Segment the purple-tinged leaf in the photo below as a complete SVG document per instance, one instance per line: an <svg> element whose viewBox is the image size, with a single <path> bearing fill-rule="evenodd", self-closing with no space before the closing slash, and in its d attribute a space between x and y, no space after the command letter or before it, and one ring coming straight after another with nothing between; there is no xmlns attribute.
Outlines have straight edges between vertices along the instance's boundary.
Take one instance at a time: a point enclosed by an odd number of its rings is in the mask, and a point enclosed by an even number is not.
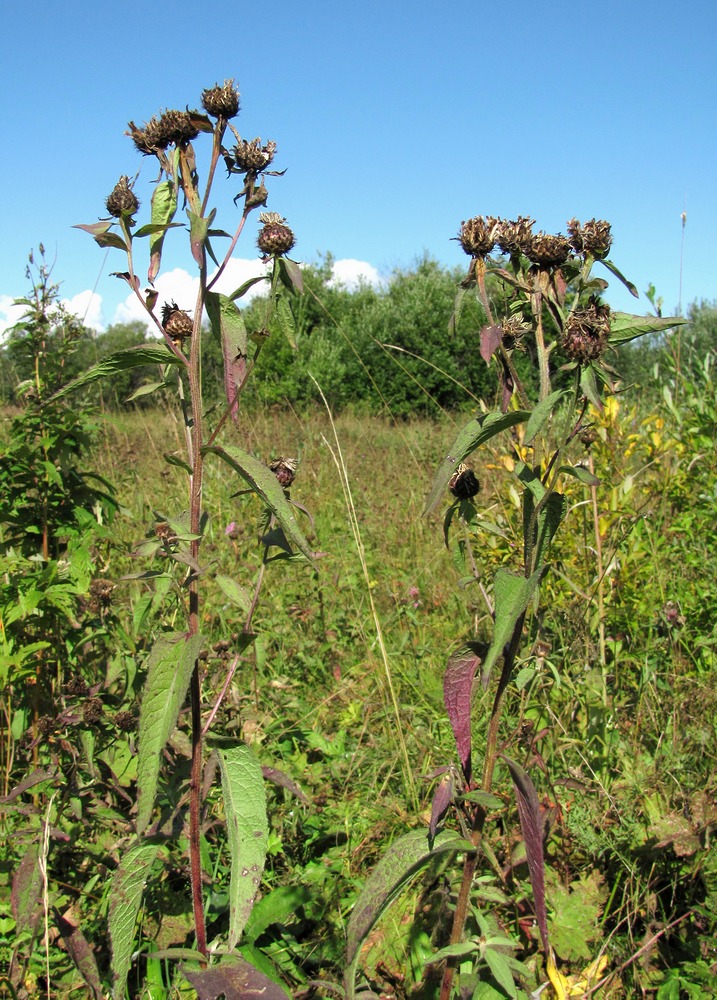
<svg viewBox="0 0 717 1000"><path fill-rule="evenodd" d="M480 332L480 353L483 360L488 364L492 356L498 348L502 339L502 332L501 327L494 325L486 325Z"/></svg>
<svg viewBox="0 0 717 1000"><path fill-rule="evenodd" d="M429 835L431 839L435 838L438 826L444 816L454 797L454 781L453 776L449 773L445 773L441 779L436 789L432 800L431 815L429 826Z"/></svg>
<svg viewBox="0 0 717 1000"><path fill-rule="evenodd" d="M453 732L460 762L467 786L471 784L471 708L473 684L476 672L482 659L476 647L467 646L450 656L444 675L443 685L444 703Z"/></svg>
<svg viewBox="0 0 717 1000"><path fill-rule="evenodd" d="M208 230L213 220L216 212L214 208L208 217L200 216L188 209L186 210L190 221L190 247L193 258L201 270L205 265L204 250L208 235Z"/></svg>
<svg viewBox="0 0 717 1000"><path fill-rule="evenodd" d="M310 804L310 801L298 784L282 771L271 767L261 766L262 774L265 780L271 781L275 784L289 791L304 804Z"/></svg>
<svg viewBox="0 0 717 1000"><path fill-rule="evenodd" d="M111 272L111 276L117 277L126 282L133 291L138 290L140 286L139 278L135 275L133 275L128 272Z"/></svg>
<svg viewBox="0 0 717 1000"><path fill-rule="evenodd" d="M102 235L106 234L114 224L114 220L110 219L100 220L92 224L76 224L71 228L77 228L87 232L95 238Z"/></svg>
<svg viewBox="0 0 717 1000"><path fill-rule="evenodd" d="M177 195L175 186L171 178L157 184L152 195L151 210L151 225L161 227L151 234L149 243L150 263L148 274L148 282L153 283L159 273L163 244L166 232L176 211L177 205Z"/></svg>
<svg viewBox="0 0 717 1000"><path fill-rule="evenodd" d="M30 788L38 784L55 778L55 772L49 771L42 769L36 769L11 790L7 796L0 797L0 803L9 803Z"/></svg>
<svg viewBox="0 0 717 1000"><path fill-rule="evenodd" d="M546 903L545 898L545 876L543 842L543 827L540 806L536 790L527 772L515 762L501 754L509 770L514 784L521 828L526 850L531 885L533 892L535 913L541 937L543 949L546 956L550 953L549 948Z"/></svg>
<svg viewBox="0 0 717 1000"><path fill-rule="evenodd" d="M347 1000L354 1000L356 968L362 945L381 916L402 890L431 860L445 852L474 851L473 845L448 830L438 834L431 844L427 829L413 831L401 837L392 844L369 876L354 906L348 926L344 982Z"/></svg>
<svg viewBox="0 0 717 1000"><path fill-rule="evenodd" d="M229 961L225 962L215 967L200 971L191 971L185 968L181 970L183 975L195 989L199 1000L217 1000L221 995L226 1000L285 1000L290 996L283 988L242 958L233 958Z"/></svg>
<svg viewBox="0 0 717 1000"><path fill-rule="evenodd" d="M55 916L57 926L62 936L65 947L73 962L89 989L94 1000L103 1000L104 995L99 975L97 964L93 950L81 930L79 925L69 914L63 915L56 911Z"/></svg>
<svg viewBox="0 0 717 1000"><path fill-rule="evenodd" d="M247 369L247 334L242 312L229 297L209 291L206 296L206 308L214 334L221 344L224 363L224 376L225 394L232 418L236 421L238 414L238 395L246 377Z"/></svg>
<svg viewBox="0 0 717 1000"><path fill-rule="evenodd" d="M27 932L33 937L42 912L41 901L43 885L38 861L39 855L39 848L37 844L31 844L25 851L13 878L11 893L11 903L13 916L16 922L16 931L17 935Z"/></svg>

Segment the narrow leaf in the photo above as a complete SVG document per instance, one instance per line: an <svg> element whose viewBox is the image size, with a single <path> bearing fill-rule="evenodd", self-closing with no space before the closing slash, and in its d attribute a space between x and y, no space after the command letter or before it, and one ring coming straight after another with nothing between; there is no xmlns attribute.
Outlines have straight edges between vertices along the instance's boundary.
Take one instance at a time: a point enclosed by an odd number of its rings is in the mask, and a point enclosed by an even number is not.
<svg viewBox="0 0 717 1000"><path fill-rule="evenodd" d="M570 466L572 465L562 465L559 471L576 479L585 485L591 486L599 486L601 481L598 477L591 473L589 469L581 465Z"/></svg>
<svg viewBox="0 0 717 1000"><path fill-rule="evenodd" d="M122 855L121 861L112 878L112 887L109 897L108 925L112 951L113 993L115 1000L123 1000L135 942L135 925L148 875L159 849L158 844L146 842L134 847Z"/></svg>
<svg viewBox="0 0 717 1000"><path fill-rule="evenodd" d="M282 277L286 276L285 283L290 283L294 290L299 294L303 294L304 290L303 276L299 265L295 262L287 258L279 258L279 263L283 273Z"/></svg>
<svg viewBox="0 0 717 1000"><path fill-rule="evenodd" d="M248 290L256 284L260 282L269 280L269 276L266 274L257 276L248 279L227 297L233 300L239 299L245 295Z"/></svg>
<svg viewBox="0 0 717 1000"><path fill-rule="evenodd" d="M94 1000L103 1000L104 995L94 951L84 935L78 923L67 915L63 916L57 910L55 914L57 926L62 936L65 947L79 973L87 985Z"/></svg>
<svg viewBox="0 0 717 1000"><path fill-rule="evenodd" d="M477 669L481 662L478 647L472 645L453 654L448 661L443 682L444 703L452 728L461 765L467 784L471 782L471 717L472 687Z"/></svg>
<svg viewBox="0 0 717 1000"><path fill-rule="evenodd" d="M182 364L181 360L166 347L160 343L155 345L142 345L126 349L113 353L65 385L50 398L54 400L95 381L107 378L120 372L151 364Z"/></svg>
<svg viewBox="0 0 717 1000"><path fill-rule="evenodd" d="M247 333L242 313L229 297L209 291L206 297L206 306L213 332L221 344L224 363L224 376L225 394L232 418L236 421L238 414L238 393L246 377L247 369Z"/></svg>
<svg viewBox="0 0 717 1000"><path fill-rule="evenodd" d="M493 668L499 657L503 652L505 645L509 642L518 621L527 608L540 582L544 570L539 569L528 579L500 568L496 574L494 583L495 616L494 635L483 665L482 674L482 684L487 686Z"/></svg>
<svg viewBox="0 0 717 1000"><path fill-rule="evenodd" d="M480 332L480 353L483 360L488 364L492 356L498 348L502 339L502 330L500 326L492 325L486 325Z"/></svg>
<svg viewBox="0 0 717 1000"><path fill-rule="evenodd" d="M262 766L262 774L264 779L272 782L280 787L284 788L296 797L303 803L309 805L310 801L299 785L284 772L278 769L266 766Z"/></svg>
<svg viewBox="0 0 717 1000"><path fill-rule="evenodd" d="M297 350L296 333L296 327L294 318L289 301L285 295L278 294L275 300L275 307L276 317L281 331L293 349Z"/></svg>
<svg viewBox="0 0 717 1000"><path fill-rule="evenodd" d="M157 184L152 195L151 210L151 225L159 227L156 232L152 233L149 241L150 263L148 274L149 283L153 283L159 273L164 239L166 231L174 216L177 206L177 195L175 186L171 178Z"/></svg>
<svg viewBox="0 0 717 1000"><path fill-rule="evenodd" d="M218 585L229 600L247 614L249 614L252 602L252 598L247 589L240 585L232 578L222 574L217 574L215 578Z"/></svg>
<svg viewBox="0 0 717 1000"><path fill-rule="evenodd" d="M435 838L438 826L454 798L454 780L453 776L450 772L443 775L433 795L431 806L431 815L429 825L429 837Z"/></svg>
<svg viewBox="0 0 717 1000"><path fill-rule="evenodd" d="M557 390L539 403L532 412L528 421L525 432L524 445L530 445L539 433L548 418L555 408L558 401L564 396L568 394L568 390Z"/></svg>
<svg viewBox="0 0 717 1000"><path fill-rule="evenodd" d="M534 786L527 772L516 763L501 754L509 770L514 784L522 833L525 844L536 915L544 953L549 954L547 915L545 897L545 878L543 844L543 828L538 797Z"/></svg>
<svg viewBox="0 0 717 1000"><path fill-rule="evenodd" d="M222 996L227 1000L250 1000L250 998L261 998L261 1000L288 1000L289 994L279 985L244 959L231 956L230 960L214 967L200 971L195 971L182 968L182 974L187 979L197 992L198 1000L216 1000Z"/></svg>
<svg viewBox="0 0 717 1000"><path fill-rule="evenodd" d="M580 387L587 398L599 411L603 411L603 404L594 371L592 367L588 365L580 372Z"/></svg>
<svg viewBox="0 0 717 1000"><path fill-rule="evenodd" d="M25 850L12 880L11 899L12 914L16 922L16 931L17 935L25 933L33 937L42 912L41 902L43 887L39 863L39 844L33 843Z"/></svg>
<svg viewBox="0 0 717 1000"><path fill-rule="evenodd" d="M609 339L610 344L622 344L650 333L664 331L688 322L685 318L679 317L643 316L616 312L611 315L611 331Z"/></svg>
<svg viewBox="0 0 717 1000"><path fill-rule="evenodd" d="M142 833L149 823L154 804L162 752L175 727L180 710L184 702L194 666L204 640L201 635L188 636L182 633L170 633L159 636L147 659L148 672L140 710L137 776L138 800L137 832Z"/></svg>
<svg viewBox="0 0 717 1000"><path fill-rule="evenodd" d="M458 465L476 449L499 433L529 419L531 412L519 410L506 413L493 412L473 419L460 431L453 444L451 449L438 470L424 510L424 515L430 513L438 503Z"/></svg>
<svg viewBox="0 0 717 1000"><path fill-rule="evenodd" d="M613 262L607 259L600 259L599 262L615 276L628 290L634 297L639 298L639 294L635 285L625 277Z"/></svg>
<svg viewBox="0 0 717 1000"><path fill-rule="evenodd" d="M199 267L203 268L205 263L204 254L204 248L207 238L209 227L217 211L213 209L208 217L200 216L188 209L186 210L190 221L190 247L193 258Z"/></svg>
<svg viewBox="0 0 717 1000"><path fill-rule="evenodd" d="M293 509L275 475L261 462L238 447L228 445L224 447L212 446L204 449L205 453L214 453L238 473L249 485L254 492L265 502L282 526L288 539L310 560L314 558L314 554L297 523Z"/></svg>
<svg viewBox="0 0 717 1000"><path fill-rule="evenodd" d="M347 1000L353 1000L355 989L355 973L361 947L378 920L390 904L423 867L439 855L446 852L473 851L471 843L450 832L441 832L435 839L431 848L427 830L414 830L395 841L381 859L369 876L354 906L347 930L347 941L345 985Z"/></svg>
<svg viewBox="0 0 717 1000"><path fill-rule="evenodd" d="M229 898L229 918L228 949L232 950L240 938L259 888L267 851L268 835L265 789L261 768L249 746L241 745L228 749L217 749L220 766L231 867Z"/></svg>

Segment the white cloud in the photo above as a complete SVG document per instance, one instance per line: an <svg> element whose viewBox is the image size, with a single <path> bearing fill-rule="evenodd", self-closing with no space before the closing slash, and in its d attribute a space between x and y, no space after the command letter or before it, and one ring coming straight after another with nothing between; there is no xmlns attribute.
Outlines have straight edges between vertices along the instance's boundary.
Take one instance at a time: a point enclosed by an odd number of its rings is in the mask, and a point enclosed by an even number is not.
<svg viewBox="0 0 717 1000"><path fill-rule="evenodd" d="M160 274L154 286L159 295L154 311L157 317L161 316L162 307L166 302L173 301L182 309L192 313L199 289L199 279L180 267ZM267 274L267 267L258 259L238 259L232 258L211 290L227 295L233 294L247 279ZM112 320L113 324L125 323L140 320L152 329L156 329L147 316L136 295L130 294L117 308ZM246 303L266 289L266 283L258 282L241 298L241 303Z"/></svg>
<svg viewBox="0 0 717 1000"><path fill-rule="evenodd" d="M102 310L102 297L86 289L69 299L63 299L62 304L70 313L78 318L84 326L97 331L103 330L105 326Z"/></svg>
<svg viewBox="0 0 717 1000"><path fill-rule="evenodd" d="M332 262L332 277L330 284L334 287L341 286L352 292L363 283L377 288L383 283L378 271L374 266L367 262L354 259L343 259Z"/></svg>

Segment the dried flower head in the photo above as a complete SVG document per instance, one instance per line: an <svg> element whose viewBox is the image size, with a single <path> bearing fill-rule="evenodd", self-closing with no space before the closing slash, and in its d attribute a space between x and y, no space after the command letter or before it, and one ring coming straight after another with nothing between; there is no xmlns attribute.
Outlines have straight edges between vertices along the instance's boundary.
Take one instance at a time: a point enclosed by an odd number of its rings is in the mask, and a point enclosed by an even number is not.
<svg viewBox="0 0 717 1000"><path fill-rule="evenodd" d="M82 713L84 722L89 725L95 724L99 721L103 714L104 710L102 700L96 697L91 697L86 700L83 706Z"/></svg>
<svg viewBox="0 0 717 1000"><path fill-rule="evenodd" d="M90 595L90 606L92 610L99 610L111 606L111 596L115 585L110 581L102 578L98 578L91 581L89 589Z"/></svg>
<svg viewBox="0 0 717 1000"><path fill-rule="evenodd" d="M160 116L158 126L162 138L168 145L172 144L179 145L193 140L200 134L195 120L196 112L192 113L188 111L168 110Z"/></svg>
<svg viewBox="0 0 717 1000"><path fill-rule="evenodd" d="M536 221L532 218L519 216L517 220L500 220L496 235L496 243L501 250L511 256L516 256L520 254L526 255L533 239L532 228Z"/></svg>
<svg viewBox="0 0 717 1000"><path fill-rule="evenodd" d="M167 148L169 142L160 126L159 120L154 116L140 128L132 120L128 124L129 131L125 134L130 136L137 150L144 155L151 155Z"/></svg>
<svg viewBox="0 0 717 1000"><path fill-rule="evenodd" d="M226 158L228 167L235 172L251 174L255 175L268 168L273 160L277 148L275 142L269 141L263 146L259 137L249 141L242 138L232 150L232 156Z"/></svg>
<svg viewBox="0 0 717 1000"><path fill-rule="evenodd" d="M288 489L292 484L295 478L297 464L297 460L293 458L282 457L270 463L269 468L275 475L280 484L284 489Z"/></svg>
<svg viewBox="0 0 717 1000"><path fill-rule="evenodd" d="M556 267L564 264L571 252L571 245L563 235L554 235L540 232L534 235L528 247L525 252L530 261L542 268Z"/></svg>
<svg viewBox="0 0 717 1000"><path fill-rule="evenodd" d="M603 354L608 342L611 326L611 313L608 305L600 303L595 297L591 297L586 308L574 310L568 317L562 339L562 348L567 357L580 363L585 363L597 359Z"/></svg>
<svg viewBox="0 0 717 1000"><path fill-rule="evenodd" d="M570 235L570 244L575 252L582 255L590 254L597 259L602 259L606 257L612 244L611 225L607 221L592 219L582 224L577 219L573 218L566 224Z"/></svg>
<svg viewBox="0 0 717 1000"><path fill-rule="evenodd" d="M106 200L106 206L107 210L112 217L117 218L133 215L139 209L139 202L136 196L132 190L131 185L127 176L122 176Z"/></svg>
<svg viewBox="0 0 717 1000"><path fill-rule="evenodd" d="M174 300L163 305L162 312L162 325L166 333L175 343L180 342L191 336L193 329L193 323L188 313L180 309Z"/></svg>
<svg viewBox="0 0 717 1000"><path fill-rule="evenodd" d="M134 714L130 711L120 711L116 713L114 721L119 730L126 732L129 732L135 729L137 723Z"/></svg>
<svg viewBox="0 0 717 1000"><path fill-rule="evenodd" d="M239 109L239 91L234 85L234 80L225 80L223 86L216 85L203 91L201 101L202 105L210 116L227 120L237 116Z"/></svg>
<svg viewBox="0 0 717 1000"><path fill-rule="evenodd" d="M65 690L68 695L78 697L83 697L88 693L89 689L88 685L81 675L76 674L65 684Z"/></svg>
<svg viewBox="0 0 717 1000"><path fill-rule="evenodd" d="M473 471L463 463L460 463L449 481L448 486L451 493L457 498L462 500L466 500L471 498L479 492L480 486L479 482Z"/></svg>
<svg viewBox="0 0 717 1000"><path fill-rule="evenodd" d="M499 219L492 217L477 216L462 222L458 238L464 251L470 256L476 258L482 258L491 253L494 248L500 223Z"/></svg>
<svg viewBox="0 0 717 1000"><path fill-rule="evenodd" d="M260 230L257 240L258 249L266 256L280 256L289 252L295 244L295 238L293 232L286 224L286 220L277 213L271 212L262 212L259 217L264 227Z"/></svg>
<svg viewBox="0 0 717 1000"><path fill-rule="evenodd" d="M520 315L516 314L503 319L501 326L501 337L503 345L507 350L512 350L520 346L522 340L525 334L530 328Z"/></svg>

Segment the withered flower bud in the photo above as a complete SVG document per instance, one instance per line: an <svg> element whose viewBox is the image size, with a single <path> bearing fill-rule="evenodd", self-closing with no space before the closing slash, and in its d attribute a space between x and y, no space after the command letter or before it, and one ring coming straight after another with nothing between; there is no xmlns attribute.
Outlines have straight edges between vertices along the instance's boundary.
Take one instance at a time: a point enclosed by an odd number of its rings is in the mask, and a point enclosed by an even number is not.
<svg viewBox="0 0 717 1000"><path fill-rule="evenodd" d="M230 79L225 81L223 86L216 85L203 91L201 100L202 105L209 115L227 120L237 116L239 109L239 91L234 85L234 80Z"/></svg>
<svg viewBox="0 0 717 1000"><path fill-rule="evenodd" d="M164 304L162 311L162 325L166 333L175 343L180 342L191 336L193 329L193 323L187 312L180 310L176 302L172 301Z"/></svg>
<svg viewBox="0 0 717 1000"><path fill-rule="evenodd" d="M92 697L87 699L84 704L82 712L84 722L89 725L96 724L102 716L104 711L102 700L96 697Z"/></svg>
<svg viewBox="0 0 717 1000"><path fill-rule="evenodd" d="M517 220L499 220L496 236L496 243L501 250L511 256L516 256L520 254L526 255L533 239L532 228L536 221L532 218L519 216Z"/></svg>
<svg viewBox="0 0 717 1000"><path fill-rule="evenodd" d="M136 196L132 190L127 176L122 176L106 200L106 207L109 214L115 218L119 218L132 215L139 209L139 202Z"/></svg>
<svg viewBox="0 0 717 1000"><path fill-rule="evenodd" d="M270 141L262 146L260 137L249 141L242 138L232 150L233 161L227 158L227 164L237 172L242 173L258 174L269 166L273 160L276 150L276 142Z"/></svg>
<svg viewBox="0 0 717 1000"><path fill-rule="evenodd" d="M263 224L257 239L257 246L264 256L280 256L289 252L295 244L295 238L293 232L286 224L286 220L276 212L260 213L260 220Z"/></svg>
<svg viewBox="0 0 717 1000"><path fill-rule="evenodd" d="M136 720L134 714L129 711L120 711L116 713L114 721L118 729L125 732L130 732L136 728Z"/></svg>
<svg viewBox="0 0 717 1000"><path fill-rule="evenodd" d="M543 268L555 267L564 264L571 252L571 245L563 235L555 235L539 232L533 236L529 246L526 250L526 255L531 262Z"/></svg>
<svg viewBox="0 0 717 1000"><path fill-rule="evenodd" d="M171 141L167 136L157 117L153 116L141 129L132 120L128 124L129 131L125 134L130 136L138 151L144 155L151 155L167 148Z"/></svg>
<svg viewBox="0 0 717 1000"><path fill-rule="evenodd" d="M65 690L68 695L83 697L88 693L89 688L85 680L79 675L73 675L65 686Z"/></svg>
<svg viewBox="0 0 717 1000"><path fill-rule="evenodd" d="M582 255L590 254L597 259L602 259L606 257L612 244L611 225L607 221L591 219L581 225L577 219L573 218L567 224L571 245L575 252Z"/></svg>
<svg viewBox="0 0 717 1000"><path fill-rule="evenodd" d="M89 590L91 598L91 603L99 607L109 607L111 603L111 595L115 585L110 581L102 578L98 578L91 581Z"/></svg>
<svg viewBox="0 0 717 1000"><path fill-rule="evenodd" d="M470 256L476 258L482 258L491 253L494 248L500 220L494 217L477 216L462 222L458 238L464 251Z"/></svg>
<svg viewBox="0 0 717 1000"><path fill-rule="evenodd" d="M595 297L591 297L586 308L574 310L568 317L562 339L562 348L567 357L580 363L585 363L597 359L603 354L608 342L611 326L611 313L608 305L600 303Z"/></svg>
<svg viewBox="0 0 717 1000"><path fill-rule="evenodd" d="M580 431L579 439L588 452L592 446L598 439L599 435L597 430L593 426L587 427Z"/></svg>
<svg viewBox="0 0 717 1000"><path fill-rule="evenodd" d="M280 484L284 489L288 489L294 481L297 465L297 459L282 457L270 463L269 468L275 475Z"/></svg>
<svg viewBox="0 0 717 1000"><path fill-rule="evenodd" d="M180 145L194 139L199 135L199 131L189 111L183 111L170 109L163 113L160 117L157 128L163 144L162 149L171 144Z"/></svg>
<svg viewBox="0 0 717 1000"><path fill-rule="evenodd" d="M449 481L448 486L451 493L457 498L462 500L466 500L471 498L479 492L480 486L479 482L473 471L463 463L460 463Z"/></svg>
<svg viewBox="0 0 717 1000"><path fill-rule="evenodd" d="M521 316L517 314L504 319L501 324L501 336L504 347L508 350L512 350L519 347L524 335L530 328L528 324L523 320Z"/></svg>

